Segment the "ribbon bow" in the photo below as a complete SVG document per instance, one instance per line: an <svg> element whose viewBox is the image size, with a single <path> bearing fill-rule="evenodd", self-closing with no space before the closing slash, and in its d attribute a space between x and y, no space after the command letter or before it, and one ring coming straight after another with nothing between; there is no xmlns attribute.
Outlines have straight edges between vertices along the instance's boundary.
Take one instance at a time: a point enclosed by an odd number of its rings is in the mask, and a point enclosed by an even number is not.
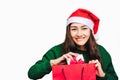
<svg viewBox="0 0 120 80"><path fill-rule="evenodd" d="M73 56L73 57L72 61L71 59L67 60L68 65L73 64L80 64L78 63L83 64L85 63L82 55L78 55L80 56L75 57L77 56Z"/></svg>

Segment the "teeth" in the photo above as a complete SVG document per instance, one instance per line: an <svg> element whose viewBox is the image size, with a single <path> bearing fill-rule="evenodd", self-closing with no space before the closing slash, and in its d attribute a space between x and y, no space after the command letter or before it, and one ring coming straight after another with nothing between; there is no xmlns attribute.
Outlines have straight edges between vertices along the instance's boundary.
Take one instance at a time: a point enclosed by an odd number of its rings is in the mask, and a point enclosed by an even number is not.
<svg viewBox="0 0 120 80"><path fill-rule="evenodd" d="M82 40L84 38L77 38L77 40Z"/></svg>
<svg viewBox="0 0 120 80"><path fill-rule="evenodd" d="M81 39L76 39L79 40L83 40Z"/></svg>

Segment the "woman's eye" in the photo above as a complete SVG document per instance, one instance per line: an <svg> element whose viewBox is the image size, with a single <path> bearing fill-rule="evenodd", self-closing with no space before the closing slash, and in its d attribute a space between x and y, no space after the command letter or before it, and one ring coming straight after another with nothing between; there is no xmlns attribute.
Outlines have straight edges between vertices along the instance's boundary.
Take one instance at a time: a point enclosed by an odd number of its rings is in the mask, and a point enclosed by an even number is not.
<svg viewBox="0 0 120 80"><path fill-rule="evenodd" d="M78 30L74 28L70 30L73 30L71 31Z"/></svg>
<svg viewBox="0 0 120 80"><path fill-rule="evenodd" d="M85 27L81 29L85 30L87 29L89 29Z"/></svg>

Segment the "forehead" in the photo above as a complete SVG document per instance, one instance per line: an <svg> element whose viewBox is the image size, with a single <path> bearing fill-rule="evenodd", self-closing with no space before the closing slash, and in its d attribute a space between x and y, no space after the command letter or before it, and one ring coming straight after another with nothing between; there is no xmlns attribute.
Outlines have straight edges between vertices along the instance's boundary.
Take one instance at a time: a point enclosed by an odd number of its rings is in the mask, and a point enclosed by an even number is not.
<svg viewBox="0 0 120 80"><path fill-rule="evenodd" d="M73 27L78 27L85 26L83 27L87 26L86 27L88 26L82 23L73 22L73 24L72 22L70 26Z"/></svg>

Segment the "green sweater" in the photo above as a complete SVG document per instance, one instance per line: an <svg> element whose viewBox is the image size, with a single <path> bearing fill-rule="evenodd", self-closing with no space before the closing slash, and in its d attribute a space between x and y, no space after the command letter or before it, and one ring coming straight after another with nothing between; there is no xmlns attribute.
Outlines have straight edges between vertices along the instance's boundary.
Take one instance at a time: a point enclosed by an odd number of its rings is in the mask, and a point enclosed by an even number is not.
<svg viewBox="0 0 120 80"><path fill-rule="evenodd" d="M35 79L33 80L38 79L39 79L43 77L45 75L51 72L52 68L51 69L50 61L51 59L55 59L61 56L62 56L62 45L60 44L58 45L57 45L53 47L49 50L44 55L42 59L38 61L32 66L31 67L28 72L28 77L31 79ZM98 77L97 76L97 80L118 80L118 77L114 69L111 58L110 54L106 51L104 47L100 45L98 45L98 47L102 60L103 65L102 66L103 69L106 74L105 77L102 78ZM89 57L87 53L86 55L86 51L83 51L79 50L77 51L78 53L83 55L85 61L87 62L89 61Z"/></svg>

